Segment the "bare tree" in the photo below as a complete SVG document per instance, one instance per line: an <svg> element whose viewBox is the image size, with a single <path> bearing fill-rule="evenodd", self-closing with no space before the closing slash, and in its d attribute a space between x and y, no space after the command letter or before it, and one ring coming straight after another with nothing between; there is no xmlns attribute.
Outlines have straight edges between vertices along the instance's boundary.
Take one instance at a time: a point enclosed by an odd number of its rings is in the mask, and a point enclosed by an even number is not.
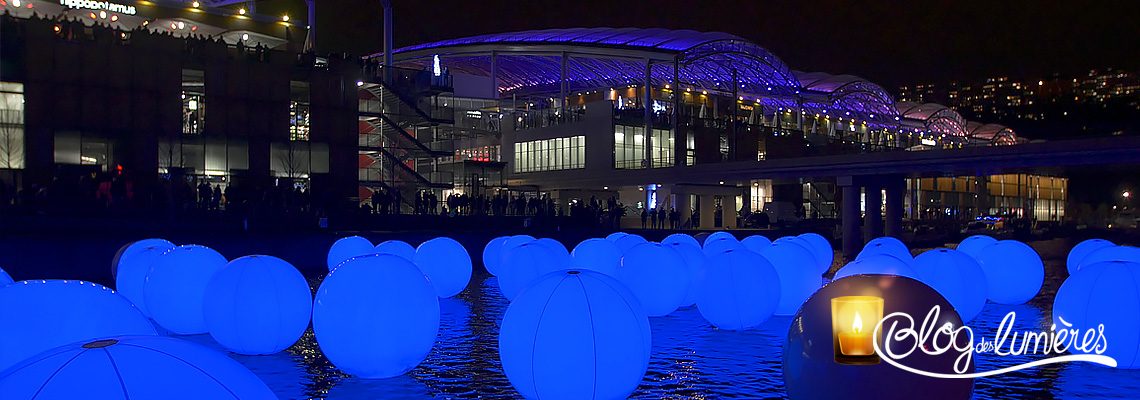
<svg viewBox="0 0 1140 400"><path fill-rule="evenodd" d="M23 114L22 110L4 109L0 109L0 169L18 169L23 167L24 161L24 127Z"/></svg>

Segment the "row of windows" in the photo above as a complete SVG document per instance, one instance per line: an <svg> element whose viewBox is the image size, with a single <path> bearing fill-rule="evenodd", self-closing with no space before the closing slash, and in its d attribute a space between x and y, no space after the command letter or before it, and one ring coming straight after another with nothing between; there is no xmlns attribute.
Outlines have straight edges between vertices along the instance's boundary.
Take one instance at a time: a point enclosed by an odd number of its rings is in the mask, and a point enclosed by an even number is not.
<svg viewBox="0 0 1140 400"><path fill-rule="evenodd" d="M641 126L614 125L614 169L638 169L648 167L646 157L645 128ZM664 129L653 129L650 157L653 167L661 167L672 166L674 161L674 140L672 131Z"/></svg>
<svg viewBox="0 0 1140 400"><path fill-rule="evenodd" d="M576 169L585 168L585 135L515 143L514 148L515 161L514 168L515 173Z"/></svg>

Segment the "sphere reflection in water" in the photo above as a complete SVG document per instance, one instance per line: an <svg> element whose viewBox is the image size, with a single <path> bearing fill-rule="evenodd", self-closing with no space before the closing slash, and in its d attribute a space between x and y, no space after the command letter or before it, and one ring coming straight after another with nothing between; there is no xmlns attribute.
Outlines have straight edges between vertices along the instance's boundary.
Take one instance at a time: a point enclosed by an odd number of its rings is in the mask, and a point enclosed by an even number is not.
<svg viewBox="0 0 1140 400"><path fill-rule="evenodd" d="M649 322L634 296L613 278L593 271L566 270L547 275L523 291L511 304L504 315L499 338L499 352L505 374L522 396L532 399L609 399L626 398L635 390L645 373L649 361L651 341Z"/></svg>

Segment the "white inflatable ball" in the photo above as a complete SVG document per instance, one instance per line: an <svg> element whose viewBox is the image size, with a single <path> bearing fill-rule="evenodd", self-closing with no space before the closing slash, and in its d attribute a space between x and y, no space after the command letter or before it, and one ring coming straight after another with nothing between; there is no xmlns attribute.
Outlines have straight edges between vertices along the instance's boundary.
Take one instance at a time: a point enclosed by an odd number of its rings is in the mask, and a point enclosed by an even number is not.
<svg viewBox="0 0 1140 400"><path fill-rule="evenodd" d="M701 247L701 243L696 240L693 236L687 234L681 233L676 233L668 236L663 239L660 243L671 245L679 243L685 243L690 244L699 248Z"/></svg>
<svg viewBox="0 0 1140 400"><path fill-rule="evenodd" d="M472 261L465 248L459 242L447 237L439 237L424 242L416 250L414 257L414 263L427 277L437 295L442 298L452 297L461 292L469 283L472 273Z"/></svg>
<svg viewBox="0 0 1140 400"><path fill-rule="evenodd" d="M337 265L351 258L374 253L375 251L373 244L367 239L359 236L351 236L339 239L330 246L326 259L326 263L330 271L334 269Z"/></svg>
<svg viewBox="0 0 1140 400"><path fill-rule="evenodd" d="M780 298L774 314L783 316L794 315L800 307L822 284L822 277L818 270L816 259L810 250L792 241L778 241L777 241L759 253L773 266L779 278L780 288Z"/></svg>
<svg viewBox="0 0 1140 400"><path fill-rule="evenodd" d="M622 253L619 247L609 240L597 238L592 238L580 242L574 249L571 254L572 258L571 267L575 269L588 270L602 273L609 276L614 276L621 262Z"/></svg>
<svg viewBox="0 0 1140 400"><path fill-rule="evenodd" d="M566 270L544 276L524 291L509 306L503 318L499 336L499 353L504 372L512 385L526 399L620 399L629 397L642 380L647 369L651 351L651 333L648 319L632 294L613 278L593 271L579 270Z"/></svg>
<svg viewBox="0 0 1140 400"><path fill-rule="evenodd" d="M206 295L203 305L204 318L211 337L226 349L235 353L249 355L261 355L277 353L293 345L308 328L312 309L312 298L308 283L299 271L289 263L276 257L260 255L250 255L233 260L213 277L206 289Z"/></svg>
<svg viewBox="0 0 1140 400"><path fill-rule="evenodd" d="M624 254L616 277L632 292L649 316L663 316L671 313L681 306L687 294L690 282L690 274L681 256L671 248L657 243L647 243L636 246Z"/></svg>
<svg viewBox="0 0 1140 400"><path fill-rule="evenodd" d="M683 260L690 279L689 287L685 297L681 304L682 307L691 306L696 304L697 296L701 282L705 278L706 258L700 247L694 244L687 242L676 242L671 244L661 244L671 248L679 254Z"/></svg>
<svg viewBox="0 0 1140 400"><path fill-rule="evenodd" d="M706 244L711 241L723 239L729 239L734 241L738 241L735 236L730 233L723 231L718 231L710 234L704 238L703 244Z"/></svg>
<svg viewBox="0 0 1140 400"><path fill-rule="evenodd" d="M424 360L436 341L440 322L440 309L438 297L427 279L414 264L398 256L386 253L354 258L342 264L325 278L317 292L312 318L313 330L321 350L331 363L347 373L364 378L386 378L404 374Z"/></svg>
<svg viewBox="0 0 1140 400"><path fill-rule="evenodd" d="M893 255L887 254L877 254L865 256L849 263L837 271L832 281L838 280L844 277L856 275L872 275L874 274L902 276L917 279L917 274L912 266L913 260L909 262L903 260Z"/></svg>
<svg viewBox="0 0 1140 400"><path fill-rule="evenodd" d="M868 242L857 256L857 258L867 256L879 254L889 254L893 255L902 260L905 256L913 259L909 249L898 239L891 237L879 237Z"/></svg>
<svg viewBox="0 0 1140 400"><path fill-rule="evenodd" d="M4 268L0 268L0 287L1 287L5 286L14 282L13 280L7 272L2 269Z"/></svg>
<svg viewBox="0 0 1140 400"><path fill-rule="evenodd" d="M398 256L410 262L413 261L415 254L415 248L406 242L398 240L388 240L376 245L374 249L374 253L379 254L389 254Z"/></svg>
<svg viewBox="0 0 1140 400"><path fill-rule="evenodd" d="M1101 239L1089 239L1079 243L1069 251L1066 261L1067 270L1070 275L1075 274L1081 265L1083 260L1090 254L1098 250L1116 246L1113 242Z"/></svg>
<svg viewBox="0 0 1140 400"><path fill-rule="evenodd" d="M812 250L819 264L819 272L822 274L828 271L834 261L834 250L828 240L821 235L814 233L807 233L797 236L801 239L810 244Z"/></svg>
<svg viewBox="0 0 1140 400"><path fill-rule="evenodd" d="M986 304L987 296L986 277L979 263L972 257L965 253L955 250L942 248L926 251L915 258L918 280L935 289L952 304L963 322L968 322L980 313Z"/></svg>
<svg viewBox="0 0 1140 400"><path fill-rule="evenodd" d="M638 235L634 234L627 234L622 236L615 241L615 244L622 250L623 254L629 251L633 248L639 245L644 244L649 242L642 237Z"/></svg>
<svg viewBox="0 0 1140 400"><path fill-rule="evenodd" d="M571 257L570 253L562 243L556 240L549 238L540 238L535 241L536 243L547 247L555 255L555 259L550 261L553 265L553 270L558 270L570 268L571 262Z"/></svg>
<svg viewBox="0 0 1140 400"><path fill-rule="evenodd" d="M1103 325L1103 340L1098 340L1083 348L1070 347L1069 351L1074 354L1098 354L1097 349L1102 350L1103 354L1116 360L1117 368L1140 369L1140 300L1140 263L1129 261L1104 261L1084 266L1062 284L1056 295L1053 306L1053 321L1058 331L1074 329L1082 333L1091 329L1095 332L1102 332L1099 326Z"/></svg>
<svg viewBox="0 0 1140 400"><path fill-rule="evenodd" d="M147 280L144 290L147 308L155 322L167 330L180 335L201 334L208 332L203 313L203 306L207 286L215 274L226 266L228 262L221 254L205 246L193 245L181 245L165 252L155 260L147 276Z"/></svg>
<svg viewBox="0 0 1140 400"><path fill-rule="evenodd" d="M719 238L706 240L702 250L706 257L711 257L714 255L730 250L746 249L743 245L734 238L724 238Z"/></svg>
<svg viewBox="0 0 1140 400"><path fill-rule="evenodd" d="M482 261L487 272L494 276L498 274L502 258L503 244L511 237L507 236L501 236L493 239L485 246L482 255Z"/></svg>
<svg viewBox="0 0 1140 400"><path fill-rule="evenodd" d="M0 338L0 372L31 356L61 346L75 342L119 335L157 335L155 328L147 318L125 298L104 286L84 281L70 280L36 280L16 282L0 288ZM0 397L10 398L2 395L6 392L0 391Z"/></svg>
<svg viewBox="0 0 1140 400"><path fill-rule="evenodd" d="M758 326L769 319L775 312L781 295L779 277L773 266L761 255L747 250L740 249L728 251L709 257L704 279L699 288L697 300L697 307L701 315L711 324L721 329L742 330Z"/></svg>
<svg viewBox="0 0 1140 400"><path fill-rule="evenodd" d="M1029 245L1013 240L1002 240L992 245L987 247L977 259L981 265L987 281L987 295L990 301L1001 304L1021 304L1030 300L1039 292L1044 280L1044 267L1041 258Z"/></svg>
<svg viewBox="0 0 1140 400"><path fill-rule="evenodd" d="M955 249L972 257L977 258L983 249L997 242L998 240L986 235L973 235L961 241Z"/></svg>
<svg viewBox="0 0 1140 400"><path fill-rule="evenodd" d="M115 264L115 285L118 292L134 304L145 315L149 315L145 302L145 292L146 278L154 261L163 253L175 247L173 243L160 239L145 239L125 246L117 253Z"/></svg>
<svg viewBox="0 0 1140 400"><path fill-rule="evenodd" d="M508 300L512 300L525 288L542 276L556 270L556 266L551 261L558 257L546 246L532 241L514 247L508 250L504 254L505 259L498 280L500 291Z"/></svg>
<svg viewBox="0 0 1140 400"><path fill-rule="evenodd" d="M1111 247L1104 247L1091 251L1087 256L1083 257L1077 267L1078 270L1085 265L1090 265L1096 263L1108 261L1127 261L1140 263L1140 248L1129 246L1113 246Z"/></svg>
<svg viewBox="0 0 1140 400"><path fill-rule="evenodd" d="M751 235L740 241L740 243L747 249L754 252L759 253L771 245L772 241L766 237L761 235Z"/></svg>

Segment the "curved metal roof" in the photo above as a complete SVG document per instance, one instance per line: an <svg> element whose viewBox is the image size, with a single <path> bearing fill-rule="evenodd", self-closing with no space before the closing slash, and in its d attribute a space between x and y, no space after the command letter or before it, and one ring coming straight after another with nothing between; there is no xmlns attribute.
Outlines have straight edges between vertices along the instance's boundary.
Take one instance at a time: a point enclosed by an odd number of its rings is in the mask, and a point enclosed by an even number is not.
<svg viewBox="0 0 1140 400"><path fill-rule="evenodd" d="M966 121L960 114L946 106L935 103L900 102L895 105L899 115L908 120L920 121L927 130L937 134L955 137L967 137L966 126Z"/></svg>
<svg viewBox="0 0 1140 400"><path fill-rule="evenodd" d="M966 125L965 129L970 138L989 144L999 145L1004 144L1016 144L1018 141L1015 131L1008 127L1000 124L992 123L986 124L970 121Z"/></svg>
<svg viewBox="0 0 1140 400"><path fill-rule="evenodd" d="M863 78L852 75L836 75L820 72L808 72L794 71L795 76L806 90L826 94L832 103L832 107L844 111L854 111L858 117L878 125L894 123L900 115L895 105L894 98L880 86Z"/></svg>
<svg viewBox="0 0 1140 400"><path fill-rule="evenodd" d="M413 51L470 45L497 44L501 45L512 44L563 44L586 45L641 49L668 52L681 52L705 43L722 40L745 40L737 36L721 32L702 32L691 30L672 30L656 28L647 29L641 28L604 28L572 28L537 30L481 35L440 41L409 46L394 50L392 54L408 53Z"/></svg>

